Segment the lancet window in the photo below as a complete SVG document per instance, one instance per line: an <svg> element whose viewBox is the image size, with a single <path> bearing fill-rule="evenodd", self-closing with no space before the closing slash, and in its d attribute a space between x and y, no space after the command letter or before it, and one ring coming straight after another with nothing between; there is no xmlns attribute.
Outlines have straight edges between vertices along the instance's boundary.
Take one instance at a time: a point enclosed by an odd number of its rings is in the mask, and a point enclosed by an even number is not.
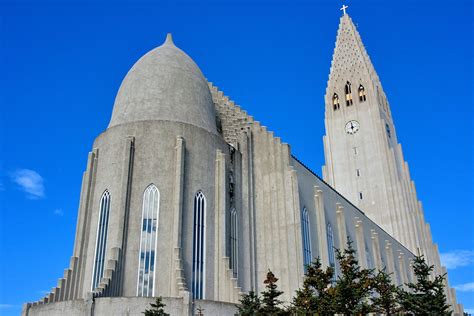
<svg viewBox="0 0 474 316"><path fill-rule="evenodd" d="M351 83L347 81L346 85L345 86L346 105L346 106L350 106L353 105L352 93L351 88Z"/></svg>
<svg viewBox="0 0 474 316"><path fill-rule="evenodd" d="M230 260L231 268L233 271L233 276L237 278L238 268L238 230L237 217L237 213L235 208L232 208L230 212Z"/></svg>
<svg viewBox="0 0 474 316"><path fill-rule="evenodd" d="M192 272L193 270L192 287L193 297L196 299L204 299L205 295L205 252L206 248L205 233L206 225L205 227L206 211L206 202L204 194L200 191L194 196L194 217L193 240L193 263Z"/></svg>
<svg viewBox="0 0 474 316"><path fill-rule="evenodd" d="M335 261L335 254L334 241L334 237L332 227L330 223L328 223L327 226L327 232L326 230L327 236L327 242L328 250L329 264L334 270L333 280L335 283L335 281L337 277Z"/></svg>
<svg viewBox="0 0 474 316"><path fill-rule="evenodd" d="M92 283L91 289L94 290L99 284L103 276L105 263L106 249L107 241L108 225L110 206L110 193L106 190L103 194L100 201L98 225L97 232L95 252L94 259L94 263Z"/></svg>
<svg viewBox="0 0 474 316"><path fill-rule="evenodd" d="M372 254L371 254L367 245L366 243L365 245L365 251L367 267L369 269L373 269L374 267L373 261L372 258Z"/></svg>
<svg viewBox="0 0 474 316"><path fill-rule="evenodd" d="M361 84L358 89L359 99L360 102L362 102L366 101L366 93L365 89Z"/></svg>
<svg viewBox="0 0 474 316"><path fill-rule="evenodd" d="M335 92L332 99L333 103L333 108L334 110L338 110L340 107L339 98L337 94Z"/></svg>
<svg viewBox="0 0 474 316"><path fill-rule="evenodd" d="M307 209L304 207L301 213L302 232L303 248L303 256L305 268L306 270L306 265L310 264L312 260L312 256L310 227L309 215Z"/></svg>
<svg viewBox="0 0 474 316"><path fill-rule="evenodd" d="M143 197L141 231L138 274L137 289L137 296L150 297L154 296L154 291L156 253L159 212L159 191L155 185L151 184L145 189Z"/></svg>

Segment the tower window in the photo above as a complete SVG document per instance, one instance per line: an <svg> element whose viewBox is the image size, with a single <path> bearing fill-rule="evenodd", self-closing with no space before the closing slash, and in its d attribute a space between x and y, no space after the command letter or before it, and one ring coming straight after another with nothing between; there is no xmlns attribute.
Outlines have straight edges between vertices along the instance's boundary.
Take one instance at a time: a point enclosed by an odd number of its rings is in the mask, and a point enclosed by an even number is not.
<svg viewBox="0 0 474 316"><path fill-rule="evenodd" d="M363 198L363 193L361 192L359 192L359 197L361 201Z"/></svg>
<svg viewBox="0 0 474 316"><path fill-rule="evenodd" d="M346 85L345 86L346 105L346 106L350 106L353 105L352 93L351 88L351 83L347 81Z"/></svg>
<svg viewBox="0 0 474 316"><path fill-rule="evenodd" d="M366 101L366 95L365 88L361 85L360 85L358 90L359 96L359 101L362 102Z"/></svg>
<svg viewBox="0 0 474 316"><path fill-rule="evenodd" d="M356 169L356 174L359 178L360 174L360 169Z"/></svg>
<svg viewBox="0 0 474 316"><path fill-rule="evenodd" d="M333 99L333 108L334 110L338 110L340 108L339 99L338 95L335 93L334 93L333 97L332 101Z"/></svg>
<svg viewBox="0 0 474 316"><path fill-rule="evenodd" d="M307 210L305 206L301 213L302 234L303 248L303 256L305 269L306 271L306 266L310 264L312 259L312 255L310 233L310 226L309 215Z"/></svg>
<svg viewBox="0 0 474 316"><path fill-rule="evenodd" d="M151 184L145 190L143 195L142 218L142 225L140 242L139 263L138 277L137 292L137 296L150 297L154 296L155 264L156 255L157 235L159 211L159 191L155 185Z"/></svg>
<svg viewBox="0 0 474 316"><path fill-rule="evenodd" d="M231 268L233 271L233 276L237 278L238 266L238 241L237 218L237 213L235 208L232 208L230 212L230 260Z"/></svg>
<svg viewBox="0 0 474 316"><path fill-rule="evenodd" d="M97 232L95 254L93 276L91 289L95 290L99 284L103 276L104 270L106 250L106 246L108 229L108 224L110 205L110 193L106 190L103 194L100 201L99 216Z"/></svg>
<svg viewBox="0 0 474 316"><path fill-rule="evenodd" d="M357 147L353 147L354 155L357 155L358 153L358 151Z"/></svg>
<svg viewBox="0 0 474 316"><path fill-rule="evenodd" d="M389 127L388 123L385 124L387 136L390 138L391 138L391 134L390 125Z"/></svg>
<svg viewBox="0 0 474 316"><path fill-rule="evenodd" d="M206 250L205 237L206 201L203 193L200 191L194 196L194 217L193 240L193 265L192 269L193 273L192 282L192 287L193 297L196 299L204 299L205 293L205 248Z"/></svg>

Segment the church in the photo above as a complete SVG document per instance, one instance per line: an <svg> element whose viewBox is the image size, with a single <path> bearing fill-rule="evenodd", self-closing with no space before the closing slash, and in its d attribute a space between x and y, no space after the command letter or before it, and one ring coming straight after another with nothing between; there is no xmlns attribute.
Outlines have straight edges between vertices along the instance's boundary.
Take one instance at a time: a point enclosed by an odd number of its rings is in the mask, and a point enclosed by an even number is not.
<svg viewBox="0 0 474 316"><path fill-rule="evenodd" d="M198 309L209 315L234 315L241 294L251 291L261 291L266 273L270 268L278 277L284 300L288 303L296 290L302 286L305 265L319 256L324 266L334 266L336 277L339 270L335 257L335 248L345 248L347 238L353 240L361 268L386 268L397 285L412 281L411 261L415 254L422 253L438 275L447 272L440 262L438 249L433 240L399 143L389 105L380 81L353 22L343 7L325 97L325 118L326 134L323 138L325 159L321 178L290 152L290 146L250 115L204 77L200 69L189 56L175 45L170 33L162 45L148 52L135 63L122 82L116 97L109 125L94 141L83 176L74 247L70 264L49 293L38 301L24 304L22 315L140 315L158 295L163 297L167 312L173 315L195 315ZM457 303L455 290L446 285L446 295L455 315L462 315L463 307Z"/></svg>

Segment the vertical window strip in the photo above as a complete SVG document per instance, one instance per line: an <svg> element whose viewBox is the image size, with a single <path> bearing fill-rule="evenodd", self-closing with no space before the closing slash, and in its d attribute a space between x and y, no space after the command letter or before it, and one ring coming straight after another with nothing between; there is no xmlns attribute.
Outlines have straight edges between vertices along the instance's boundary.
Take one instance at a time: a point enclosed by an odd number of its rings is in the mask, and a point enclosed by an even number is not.
<svg viewBox="0 0 474 316"><path fill-rule="evenodd" d="M365 248L366 255L367 267L368 269L372 269L373 267L372 255L371 254L369 251L367 244L366 243Z"/></svg>
<svg viewBox="0 0 474 316"><path fill-rule="evenodd" d="M149 297L154 296L154 291L156 250L159 210L159 191L155 185L150 185L145 190L143 198L141 232L139 259L139 267L137 281L137 296Z"/></svg>
<svg viewBox="0 0 474 316"><path fill-rule="evenodd" d="M230 219L231 233L230 237L231 247L231 267L233 271L233 276L237 278L238 268L238 237L237 232L238 234L237 225L237 213L235 208L231 209Z"/></svg>
<svg viewBox="0 0 474 316"><path fill-rule="evenodd" d="M195 299L203 299L205 294L204 290L205 286L205 257L204 259L205 251L205 198L202 192L199 191L194 198L194 221L193 238L194 242L193 253L193 280L192 285L193 295Z"/></svg>
<svg viewBox="0 0 474 316"><path fill-rule="evenodd" d="M329 262L330 266L334 268L333 282L335 282L337 275L335 261L334 239L332 227L330 223L328 223L327 226L327 238L329 257Z"/></svg>
<svg viewBox="0 0 474 316"><path fill-rule="evenodd" d="M92 282L91 289L92 291L98 286L103 275L104 269L105 258L106 250L106 245L108 229L108 223L110 204L110 193L106 190L102 195L99 208L100 212L99 216L96 241L95 256Z"/></svg>
<svg viewBox="0 0 474 316"><path fill-rule="evenodd" d="M303 207L302 214L302 224L303 242L304 262L305 268L306 270L306 265L308 265L311 263L312 257L311 243L310 234L309 215L307 209Z"/></svg>

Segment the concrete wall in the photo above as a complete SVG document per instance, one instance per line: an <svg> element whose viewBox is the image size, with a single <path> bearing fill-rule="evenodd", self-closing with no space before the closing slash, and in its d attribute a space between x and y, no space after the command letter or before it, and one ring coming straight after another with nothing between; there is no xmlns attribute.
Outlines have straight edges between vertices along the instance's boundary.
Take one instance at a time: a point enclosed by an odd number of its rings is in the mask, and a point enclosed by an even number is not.
<svg viewBox="0 0 474 316"><path fill-rule="evenodd" d="M93 303L82 300L78 300L31 306L28 310L24 310L22 316L118 316L136 316L143 315L144 310L150 308L150 303L154 303L154 298L132 297L123 297L111 298L96 298ZM237 309L234 304L229 303L205 300L200 300L193 303L186 302L183 298L165 298L161 301L166 305L163 310L173 316L187 316L196 315L199 307L203 311L203 315L220 315L225 316L236 315Z"/></svg>

